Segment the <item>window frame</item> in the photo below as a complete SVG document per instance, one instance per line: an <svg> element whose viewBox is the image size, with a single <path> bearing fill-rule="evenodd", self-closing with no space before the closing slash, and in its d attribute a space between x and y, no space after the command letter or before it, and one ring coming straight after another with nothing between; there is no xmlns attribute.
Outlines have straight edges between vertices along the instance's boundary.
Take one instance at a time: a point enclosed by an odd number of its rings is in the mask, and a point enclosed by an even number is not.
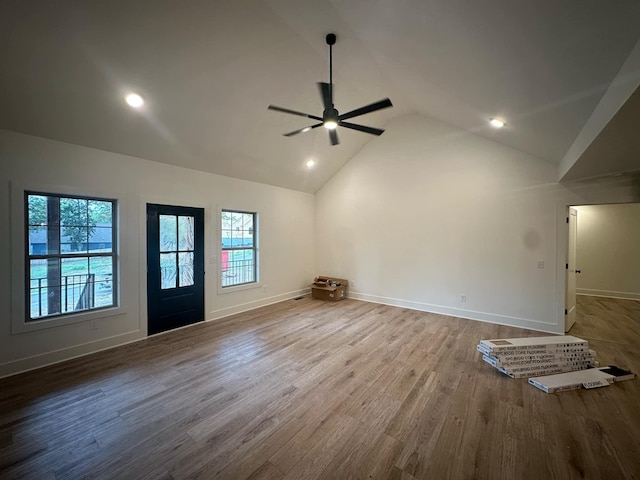
<svg viewBox="0 0 640 480"><path fill-rule="evenodd" d="M233 208L219 208L217 221L218 229L217 241L219 242L218 254L218 293L221 294L237 291L261 287L260 273L259 236L259 212L255 210L248 210ZM253 216L253 247L247 247L225 248L222 241L222 216L226 213L247 214ZM226 251L228 252L238 250L252 250L254 261L254 281L239 283L228 285L222 285L223 271L222 253Z"/></svg>
<svg viewBox="0 0 640 480"><path fill-rule="evenodd" d="M120 191L103 191L98 188L91 188L91 194L87 194L88 188L84 188L9 180L10 209L10 224L9 228L10 252L9 264L10 278L10 334L20 334L80 323L86 323L103 318L120 316L128 313L128 306L132 296L127 292L134 287L122 274L123 248L121 242L123 227L127 222L127 196ZM25 192L48 194L66 197L82 197L100 200L113 200L116 207L112 224L116 232L116 244L112 250L115 257L113 275L117 283L114 306L91 310L83 310L58 316L49 316L27 321L28 310L25 298L25 289L29 277L26 273L25 263L29 253L27 246L28 240L26 224Z"/></svg>
<svg viewBox="0 0 640 480"><path fill-rule="evenodd" d="M24 190L24 244L25 276L24 290L25 296L25 322L29 323L50 320L86 312L90 312L117 307L118 301L117 242L118 237L117 224L117 217L118 205L116 199L82 195L65 194L28 190ZM30 247L30 225L29 196L36 196L56 198L60 201L64 199L103 202L111 203L112 207L111 214L111 247L110 252L90 252L89 247L90 237L86 237L86 251L77 253L64 251L60 242L57 253L33 254ZM112 304L104 306L56 313L34 317L31 308L31 292L32 288L31 269L31 260L37 260L60 259L60 274L62 279L62 264L65 259L86 259L89 266L92 258L110 258L112 267L111 274ZM60 218L56 229L58 237L62 239L64 226ZM84 225L73 225L73 227L84 227ZM90 226L87 219L87 228Z"/></svg>

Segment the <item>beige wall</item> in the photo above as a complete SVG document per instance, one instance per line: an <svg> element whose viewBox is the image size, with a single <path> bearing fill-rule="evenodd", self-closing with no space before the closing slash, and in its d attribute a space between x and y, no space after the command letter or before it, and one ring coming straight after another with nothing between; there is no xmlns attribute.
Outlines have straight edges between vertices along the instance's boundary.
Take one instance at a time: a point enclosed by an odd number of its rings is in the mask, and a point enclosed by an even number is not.
<svg viewBox="0 0 640 480"><path fill-rule="evenodd" d="M640 204L595 205L574 207L578 210L577 233L577 268L582 271L577 277L577 293L582 294L634 299L640 299Z"/></svg>

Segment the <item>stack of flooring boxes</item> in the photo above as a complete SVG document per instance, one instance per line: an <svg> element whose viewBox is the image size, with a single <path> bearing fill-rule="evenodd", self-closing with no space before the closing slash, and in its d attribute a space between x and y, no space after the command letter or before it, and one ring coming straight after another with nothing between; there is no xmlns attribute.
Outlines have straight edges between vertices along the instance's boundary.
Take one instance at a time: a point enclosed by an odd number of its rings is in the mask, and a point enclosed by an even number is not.
<svg viewBox="0 0 640 480"><path fill-rule="evenodd" d="M588 341L575 337L566 335L558 336L485 340L481 340L477 348L483 355L483 360L512 378L525 378L556 374L590 368L598 366L594 358L594 352L589 349Z"/></svg>

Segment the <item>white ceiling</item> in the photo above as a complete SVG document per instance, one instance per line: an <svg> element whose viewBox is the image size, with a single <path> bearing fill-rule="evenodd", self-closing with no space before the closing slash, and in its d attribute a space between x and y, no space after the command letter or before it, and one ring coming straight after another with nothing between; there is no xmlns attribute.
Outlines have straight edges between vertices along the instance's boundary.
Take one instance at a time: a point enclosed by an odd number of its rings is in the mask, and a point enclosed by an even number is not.
<svg viewBox="0 0 640 480"><path fill-rule="evenodd" d="M324 35L334 31L339 39L333 50L336 107L342 113L390 96L395 107L350 120L355 123L384 128L392 118L415 113L435 118L559 165L640 38L640 0L522 0L247 0L173 1L3 0L0 4L0 128L298 190L315 192L367 143L378 137L339 128L340 146L330 147L327 132L321 128L290 138L281 135L314 122L267 110L269 103L318 115L323 114L316 82L328 80L328 51ZM124 105L123 94L130 89L142 93L147 103L144 111L135 111ZM488 117L503 116L509 124L502 131L488 128ZM318 163L311 171L304 166L308 158ZM638 119L638 108L624 118Z"/></svg>

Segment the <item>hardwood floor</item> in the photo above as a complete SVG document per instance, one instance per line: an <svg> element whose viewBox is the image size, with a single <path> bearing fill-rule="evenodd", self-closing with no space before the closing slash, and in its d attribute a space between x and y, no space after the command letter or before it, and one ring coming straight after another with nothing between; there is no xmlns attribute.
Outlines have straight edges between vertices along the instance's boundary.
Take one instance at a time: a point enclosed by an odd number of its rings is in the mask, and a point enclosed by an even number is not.
<svg viewBox="0 0 640 480"><path fill-rule="evenodd" d="M640 379L598 389L546 394L520 380L509 379L484 363L475 349L479 339L541 335L530 331L351 300L328 304L305 297L185 329L0 381L0 478L42 479L110 478L137 479L444 479L640 479ZM602 364L614 363L640 373L640 302L579 297L577 322L571 334L589 339Z"/></svg>

